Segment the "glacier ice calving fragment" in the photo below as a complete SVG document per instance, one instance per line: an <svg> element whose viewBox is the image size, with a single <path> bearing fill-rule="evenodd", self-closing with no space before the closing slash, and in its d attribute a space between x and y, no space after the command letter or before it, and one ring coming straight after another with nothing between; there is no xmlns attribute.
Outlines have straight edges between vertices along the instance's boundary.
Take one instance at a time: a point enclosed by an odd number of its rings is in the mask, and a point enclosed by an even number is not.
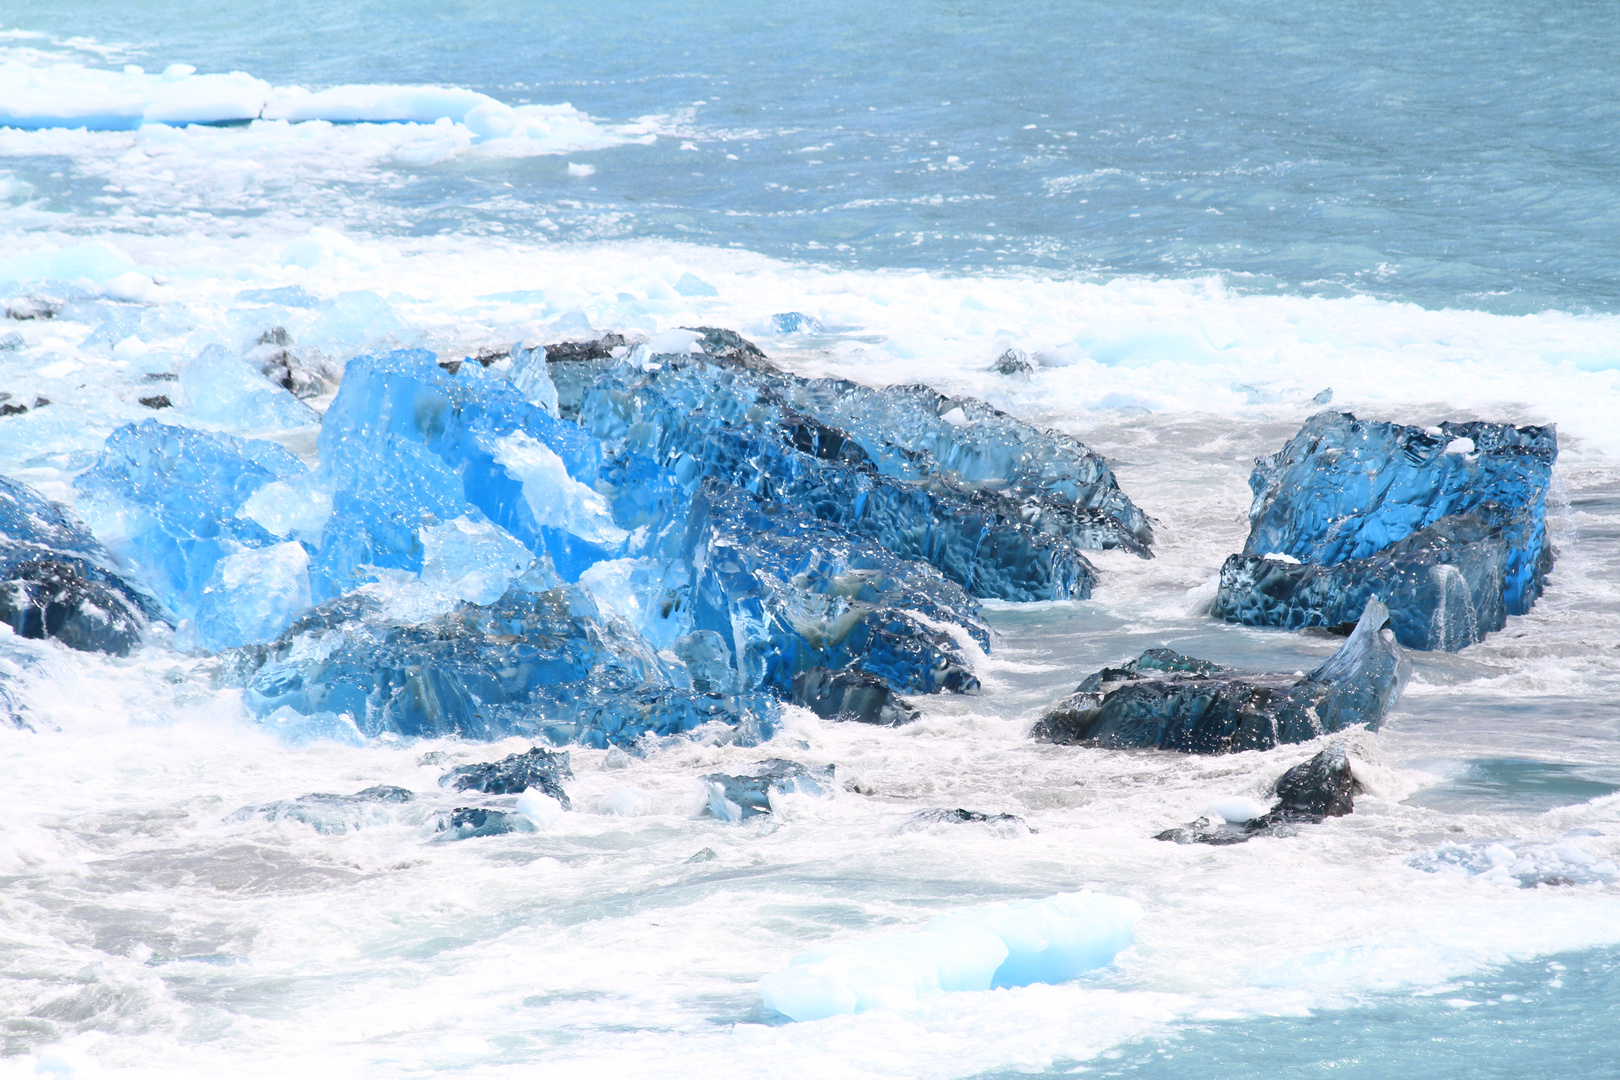
<svg viewBox="0 0 1620 1080"><path fill-rule="evenodd" d="M1346 625L1373 595L1390 606L1390 625L1400 642L1410 648L1457 651L1504 627L1506 616L1526 614L1544 589L1554 556L1544 524L1546 496L1557 454L1556 429L1485 422L1444 423L1433 429L1357 420L1351 413L1316 413L1278 453L1257 460L1252 477L1251 530L1243 553L1226 560L1212 612L1217 617L1247 625L1299 627ZM1274 554L1298 559L1297 565L1266 558Z"/></svg>

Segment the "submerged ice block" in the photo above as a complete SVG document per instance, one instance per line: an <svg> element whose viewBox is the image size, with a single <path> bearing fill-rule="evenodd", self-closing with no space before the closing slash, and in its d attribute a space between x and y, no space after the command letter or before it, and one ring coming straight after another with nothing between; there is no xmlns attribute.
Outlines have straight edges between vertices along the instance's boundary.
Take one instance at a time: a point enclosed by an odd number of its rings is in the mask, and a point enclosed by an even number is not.
<svg viewBox="0 0 1620 1080"><path fill-rule="evenodd" d="M675 735L714 721L737 727L745 738L768 737L777 706L766 695L700 693L677 684L674 670L626 626L602 615L578 587L519 580L493 605L464 604L424 622L390 615L385 588L373 585L315 607L270 644L239 649L228 656L225 679L244 688L247 705L262 718L288 712L305 717L347 717L361 734L492 739L521 735L602 747L629 744L645 734Z"/></svg>
<svg viewBox="0 0 1620 1080"><path fill-rule="evenodd" d="M125 655L138 643L153 611L151 602L116 572L112 558L67 508L46 498L32 488L0 476L0 617L19 637L55 639L74 649Z"/></svg>
<svg viewBox="0 0 1620 1080"><path fill-rule="evenodd" d="M1392 630L1407 647L1457 650L1504 626L1506 615L1526 613L1542 592L1553 558L1545 527L1545 500L1557 452L1556 429L1481 422L1449 423L1430 429L1361 420L1348 413L1322 412L1310 418L1298 434L1277 453L1258 460L1249 482L1254 494L1250 533L1243 554L1227 561L1213 610L1218 617L1248 625L1342 626L1370 594L1390 605ZM1302 567L1288 569L1280 560L1259 561L1269 555L1298 560Z"/></svg>
<svg viewBox="0 0 1620 1080"><path fill-rule="evenodd" d="M1055 705L1036 725L1032 735L1040 741L1119 748L1138 747L1207 754L1270 748L1280 743L1298 743L1360 723L1375 731L1399 698L1410 672L1410 663L1390 633L1383 631L1389 614L1378 600L1370 600L1349 638L1333 655L1304 677L1238 674L1165 650L1152 650L1121 668L1105 669L1081 683L1075 694Z"/></svg>
<svg viewBox="0 0 1620 1080"><path fill-rule="evenodd" d="M760 989L765 1006L798 1022L881 1009L906 1009L935 994L1064 982L1108 964L1131 943L1143 909L1132 900L1084 891L1041 899L991 905L941 916L911 932L814 950L796 956L789 966L761 978Z"/></svg>

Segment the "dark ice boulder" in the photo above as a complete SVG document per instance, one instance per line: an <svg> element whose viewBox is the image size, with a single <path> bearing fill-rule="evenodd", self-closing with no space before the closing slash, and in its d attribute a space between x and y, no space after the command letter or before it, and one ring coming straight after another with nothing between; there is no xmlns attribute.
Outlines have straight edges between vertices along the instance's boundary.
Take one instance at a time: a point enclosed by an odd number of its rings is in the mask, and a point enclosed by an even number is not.
<svg viewBox="0 0 1620 1080"><path fill-rule="evenodd" d="M902 831L922 831L937 826L947 826L967 824L979 824L986 825L1003 832L1031 832L1023 818L1007 813L991 814L959 808L950 809L936 808L919 811L908 817L900 827Z"/></svg>
<svg viewBox="0 0 1620 1080"><path fill-rule="evenodd" d="M1036 725L1032 734L1040 741L1119 748L1136 747L1214 754L1301 742L1357 724L1376 730L1399 697L1410 672L1410 663L1385 627L1388 615L1382 603L1369 601L1352 634L1334 654L1304 677L1238 674L1164 650L1153 650L1122 668L1106 669L1082 683L1074 695L1058 703Z"/></svg>
<svg viewBox="0 0 1620 1080"><path fill-rule="evenodd" d="M885 680L858 669L834 671L825 667L816 667L797 673L792 680L792 702L808 708L823 719L853 721L888 726L895 726L916 719L917 710L896 694Z"/></svg>
<svg viewBox="0 0 1620 1080"><path fill-rule="evenodd" d="M525 753L511 755L497 762L466 765L454 768L441 777L439 784L460 791L476 791L488 794L520 794L530 788L535 788L556 799L565 810L571 809L571 802L560 781L573 778L568 753L533 747Z"/></svg>
<svg viewBox="0 0 1620 1080"><path fill-rule="evenodd" d="M517 833L531 833L537 831L535 824L523 814L488 808L463 807L453 809L439 824L435 841L441 842Z"/></svg>
<svg viewBox="0 0 1620 1080"><path fill-rule="evenodd" d="M1318 824L1327 817L1345 816L1353 812L1353 796L1362 790L1354 776L1346 749L1342 744L1329 747L1307 761L1288 770L1277 781L1274 791L1278 801L1264 814L1245 822L1218 823L1210 818L1202 818L1188 825L1159 833L1155 838L1183 844L1198 843L1225 845L1240 843L1259 835L1289 835L1298 824Z"/></svg>
<svg viewBox="0 0 1620 1080"><path fill-rule="evenodd" d="M1214 609L1216 616L1250 625L1335 626L1368 595L1379 595L1392 608L1391 628L1407 647L1458 650L1503 625L1507 614L1525 614L1542 592L1553 558L1545 527L1545 500L1557 452L1556 429L1485 422L1444 423L1434 429L1358 420L1350 413L1315 414L1280 452L1258 460L1249 484L1255 495L1245 552L1226 563ZM1253 561L1266 555L1281 556L1320 570L1277 571Z"/></svg>
<svg viewBox="0 0 1620 1080"><path fill-rule="evenodd" d="M496 739L516 734L599 747L630 744L645 734L679 735L714 721L733 726L747 739L767 738L775 715L774 701L759 693L727 696L679 687L663 659L629 628L604 616L578 588L517 583L492 605L465 604L423 623L393 619L376 595L362 590L314 608L270 644L237 649L227 657L224 679L244 687L246 704L263 718L287 711L305 718L348 718L361 734Z"/></svg>
<svg viewBox="0 0 1620 1080"><path fill-rule="evenodd" d="M395 819L386 807L413 802L415 795L410 790L392 785L376 785L351 795L314 793L260 805L244 807L234 812L225 819L230 822L241 822L259 818L272 822L287 820L296 821L309 826L322 835L339 835L365 826L391 823Z"/></svg>
<svg viewBox="0 0 1620 1080"><path fill-rule="evenodd" d="M707 808L712 815L724 821L734 822L773 811L772 797L788 794L828 795L832 792L834 766L808 766L788 760L772 758L758 763L739 775L715 773L702 777L708 789Z"/></svg>
<svg viewBox="0 0 1620 1080"><path fill-rule="evenodd" d="M112 558L68 509L11 478L0 477L0 618L21 637L55 639L74 649L125 655L137 645L155 610L152 603L115 571Z"/></svg>

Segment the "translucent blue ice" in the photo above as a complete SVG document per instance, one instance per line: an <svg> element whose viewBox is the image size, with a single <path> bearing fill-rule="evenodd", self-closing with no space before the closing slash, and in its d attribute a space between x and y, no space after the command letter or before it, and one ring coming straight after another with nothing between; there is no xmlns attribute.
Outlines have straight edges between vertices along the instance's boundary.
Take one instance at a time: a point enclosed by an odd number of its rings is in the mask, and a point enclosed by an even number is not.
<svg viewBox="0 0 1620 1080"><path fill-rule="evenodd" d="M1390 605L1396 635L1409 647L1459 649L1502 626L1506 614L1525 614L1541 593L1553 558L1545 527L1545 499L1557 450L1555 429L1483 422L1445 423L1433 429L1357 420L1352 414L1327 411L1314 415L1280 452L1258 460L1250 484L1255 496L1244 560L1228 561L1214 613L1249 625L1332 626L1349 622L1367 595L1380 595ZM1278 570L1252 558L1276 553L1322 569Z"/></svg>
<svg viewBox="0 0 1620 1080"><path fill-rule="evenodd" d="M274 481L304 483L308 470L279 444L207 433L148 420L119 428L109 436L96 463L75 481L80 507L108 548L156 597L163 611L176 620L198 616L197 637L205 647L216 648L243 643L233 628L270 617L263 608L258 613L225 611L235 600L220 601L226 596L247 600L279 570L291 571L298 558L285 550L271 557L254 553L282 540L256 521L237 513L255 492ZM297 582L276 582L278 596L300 588ZM272 598L259 597L253 604L274 605ZM283 604L277 617L293 613Z"/></svg>
<svg viewBox="0 0 1620 1080"><path fill-rule="evenodd" d="M760 989L765 1006L798 1022L881 1009L908 1009L934 994L1065 982L1108 964L1131 943L1143 909L1131 899L1081 892L1041 899L991 905L941 916L911 932L803 952L787 967L761 978Z"/></svg>
<svg viewBox="0 0 1620 1080"><path fill-rule="evenodd" d="M901 557L926 561L977 596L1011 600L1084 598L1090 594L1095 573L1079 549L1110 545L1118 530L1114 518L1047 496L1016 497L990 486L975 487L917 466L923 454L885 450L908 469L884 472L855 436L783 403L785 395L803 392L808 382L725 364L668 358L644 373L626 363L603 374L581 400L578 420L597 437L666 467L689 491L706 477L717 477L775 499L796 502L817 517L880 544ZM1045 437L1029 428L1022 434L1038 446Z"/></svg>
<svg viewBox="0 0 1620 1080"><path fill-rule="evenodd" d="M241 429L261 429L274 430L301 427L317 422L317 414L285 388L269 381L257 370L219 345L213 345L204 349L194 358L181 364L178 372L185 412L206 423Z"/></svg>

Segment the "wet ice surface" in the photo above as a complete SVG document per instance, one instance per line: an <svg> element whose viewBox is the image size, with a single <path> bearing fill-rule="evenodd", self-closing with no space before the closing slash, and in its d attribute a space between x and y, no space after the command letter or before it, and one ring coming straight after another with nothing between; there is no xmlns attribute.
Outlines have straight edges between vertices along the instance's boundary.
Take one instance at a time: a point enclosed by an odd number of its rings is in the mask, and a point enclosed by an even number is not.
<svg viewBox="0 0 1620 1080"><path fill-rule="evenodd" d="M1116 465L1123 485L1158 518L1159 558L1098 553L1108 587L1089 602L985 605L996 646L979 668L982 695L929 701L922 720L897 730L826 722L792 709L773 741L758 749L677 741L642 758L575 749L570 811L540 821L536 830L434 843L440 817L460 806L514 812L516 797L447 792L437 782L447 768L528 750L527 741L283 745L245 723L238 700L161 644L124 661L68 653L44 643L8 643L41 732L3 735L7 811L0 846L3 887L6 1040L20 1063L43 1049L108 1068L177 1065L277 1074L293 1063L391 1072L444 1066L479 1072L542 1060L555 1075L688 1075L696 1069L803 1061L805 1075L960 1075L1081 1060L1184 1023L1364 1004L1369 994L1434 990L1518 959L1620 943L1612 882L1542 885L1413 867L1411 859L1459 845L1535 854L1569 844L1598 863L1620 855L1617 797L1589 786L1521 802L1515 772L1468 771L1500 758L1596 777L1611 758L1618 574L1612 537L1620 520L1615 469L1572 448L1560 468L1567 500L1550 515L1561 558L1537 609L1461 655L1418 654L1412 684L1380 734L1351 742L1366 788L1353 813L1297 835L1217 850L1162 844L1151 837L1233 797L1257 798L1317 744L1215 758L1035 745L1025 735L1038 712L1090 672L1159 645L1251 670L1309 671L1343 639L1227 626L1198 613L1199 591L1244 533L1249 460L1296 429L1304 410L1249 417L1026 416L1072 429ZM785 1026L761 1004L756 980L809 948L897 932L973 904L1048 896L1084 887L1143 905L1135 943L1112 966L1068 984L945 996L908 1009ZM788 795L775 813L728 824L704 813L706 774L740 774L767 755L838 768L833 798ZM233 811L315 792L354 793L383 783L415 791L412 803L373 803L338 835L291 817L230 820ZM964 824L906 827L917 810L956 806L1023 817L1035 833Z"/></svg>

